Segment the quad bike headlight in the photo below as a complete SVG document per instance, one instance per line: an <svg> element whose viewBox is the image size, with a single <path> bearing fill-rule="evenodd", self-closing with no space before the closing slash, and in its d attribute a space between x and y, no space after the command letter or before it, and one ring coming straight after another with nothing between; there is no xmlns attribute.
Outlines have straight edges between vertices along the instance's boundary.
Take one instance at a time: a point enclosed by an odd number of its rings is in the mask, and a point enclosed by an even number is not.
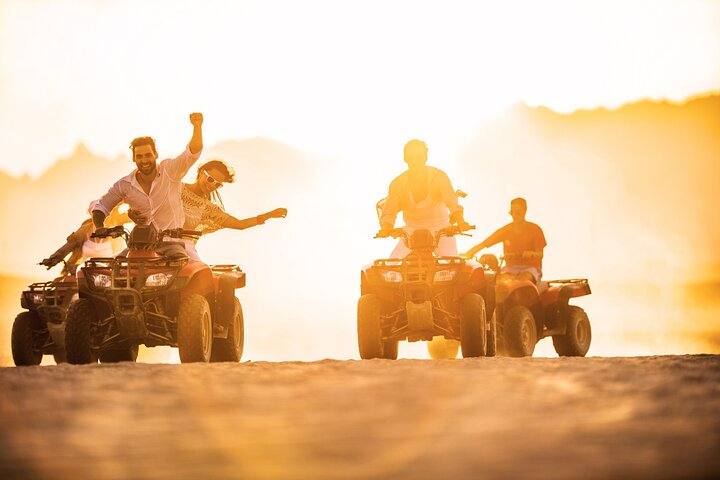
<svg viewBox="0 0 720 480"><path fill-rule="evenodd" d="M44 302L44 297L42 293L38 292L35 292L28 294L28 298L31 304L36 305L40 305Z"/></svg>
<svg viewBox="0 0 720 480"><path fill-rule="evenodd" d="M446 269L440 270L435 272L433 280L435 282L448 282L454 280L456 275L457 271L456 269Z"/></svg>
<svg viewBox="0 0 720 480"><path fill-rule="evenodd" d="M91 278L94 286L101 288L111 288L111 279L110 275L99 273L91 274Z"/></svg>
<svg viewBox="0 0 720 480"><path fill-rule="evenodd" d="M387 270L379 272L384 281L388 283L398 283L402 282L402 275L400 272L392 270Z"/></svg>
<svg viewBox="0 0 720 480"><path fill-rule="evenodd" d="M162 273L158 273L150 275L146 278L145 285L147 287L159 287L166 286L172 278L172 274Z"/></svg>

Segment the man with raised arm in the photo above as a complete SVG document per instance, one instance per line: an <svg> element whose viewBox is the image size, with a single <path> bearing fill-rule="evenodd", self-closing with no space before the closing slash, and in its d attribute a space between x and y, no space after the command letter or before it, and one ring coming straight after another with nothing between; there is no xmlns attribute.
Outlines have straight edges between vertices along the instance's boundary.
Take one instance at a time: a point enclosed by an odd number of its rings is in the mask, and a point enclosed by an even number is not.
<svg viewBox="0 0 720 480"><path fill-rule="evenodd" d="M92 214L97 233L101 234L105 233L104 220L116 205L121 202L127 203L132 210L140 214L149 224L153 224L158 231L183 227L185 217L181 199L182 179L199 157L203 147L202 131L203 117L201 113L191 113L189 118L193 128L192 136L184 152L175 158L167 159L157 163L158 155L153 137L137 137L130 144L136 169L128 175L119 180L94 204ZM157 248L159 252L166 255L186 255L183 246L187 241L181 243L170 243Z"/></svg>
<svg viewBox="0 0 720 480"><path fill-rule="evenodd" d="M424 141L415 139L408 141L404 147L404 159L408 167L407 171L395 178L390 185L387 199L379 205L381 230L377 233L379 237L387 237L394 227L397 214L402 211L405 224L404 230L409 234L418 229L427 229L434 233L455 223L462 229L468 228L463 216L463 208L458 202L457 195L446 173L437 168L426 165L428 149ZM457 255L457 245L455 237L442 237L435 252L439 255L448 256ZM402 258L410 252L401 240L390 255L394 258Z"/></svg>

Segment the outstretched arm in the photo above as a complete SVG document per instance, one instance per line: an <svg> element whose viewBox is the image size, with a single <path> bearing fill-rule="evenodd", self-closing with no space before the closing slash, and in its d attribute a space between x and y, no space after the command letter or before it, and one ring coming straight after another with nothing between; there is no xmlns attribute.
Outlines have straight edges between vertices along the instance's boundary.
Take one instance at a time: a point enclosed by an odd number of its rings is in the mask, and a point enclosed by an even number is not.
<svg viewBox="0 0 720 480"><path fill-rule="evenodd" d="M503 228L499 229L480 243L476 245L466 252L465 255L469 257L472 257L483 249L488 248L494 245L503 241Z"/></svg>
<svg viewBox="0 0 720 480"><path fill-rule="evenodd" d="M47 258L43 260L39 263L50 268L60 262L69 254L75 250L82 247L83 242L88 238L92 230L92 228L89 221L86 221L75 231L67 237L65 244Z"/></svg>
<svg viewBox="0 0 720 480"><path fill-rule="evenodd" d="M228 215L222 223L222 227L241 230L262 224L270 218L285 218L287 214L287 209L283 208L278 208L274 210L257 216L244 219L238 219L232 216Z"/></svg>

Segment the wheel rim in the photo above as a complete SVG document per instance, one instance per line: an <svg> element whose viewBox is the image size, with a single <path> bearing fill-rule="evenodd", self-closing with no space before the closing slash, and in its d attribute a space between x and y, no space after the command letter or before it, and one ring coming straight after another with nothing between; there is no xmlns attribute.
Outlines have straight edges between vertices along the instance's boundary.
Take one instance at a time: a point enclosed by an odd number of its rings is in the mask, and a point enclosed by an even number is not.
<svg viewBox="0 0 720 480"><path fill-rule="evenodd" d="M529 322L527 320L523 322L523 323L521 331L521 340L523 345L526 350L529 349L531 341L531 335Z"/></svg>
<svg viewBox="0 0 720 480"><path fill-rule="evenodd" d="M577 341L579 345L583 346L587 343L588 333L585 323L581 321L577 323L576 328L576 333L575 331Z"/></svg>
<svg viewBox="0 0 720 480"><path fill-rule="evenodd" d="M240 349L242 338L241 328L240 315L235 315L233 325L233 339L234 347L236 351Z"/></svg>
<svg viewBox="0 0 720 480"><path fill-rule="evenodd" d="M203 351L205 358L209 358L211 349L212 342L211 329L211 321L209 313L205 312L202 319L202 333Z"/></svg>

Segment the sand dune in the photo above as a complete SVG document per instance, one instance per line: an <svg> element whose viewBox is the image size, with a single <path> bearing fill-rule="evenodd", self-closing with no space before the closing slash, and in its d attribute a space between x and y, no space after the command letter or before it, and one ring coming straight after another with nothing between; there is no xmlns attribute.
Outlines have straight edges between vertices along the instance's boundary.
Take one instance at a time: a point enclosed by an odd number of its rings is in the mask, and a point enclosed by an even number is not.
<svg viewBox="0 0 720 480"><path fill-rule="evenodd" d="M338 361L196 365L159 365L137 364L0 368L0 478L45 479L85 478L104 479L138 478L157 479L212 478L294 479L437 478L717 478L720 472L720 355L566 359L481 359L446 361Z"/></svg>

